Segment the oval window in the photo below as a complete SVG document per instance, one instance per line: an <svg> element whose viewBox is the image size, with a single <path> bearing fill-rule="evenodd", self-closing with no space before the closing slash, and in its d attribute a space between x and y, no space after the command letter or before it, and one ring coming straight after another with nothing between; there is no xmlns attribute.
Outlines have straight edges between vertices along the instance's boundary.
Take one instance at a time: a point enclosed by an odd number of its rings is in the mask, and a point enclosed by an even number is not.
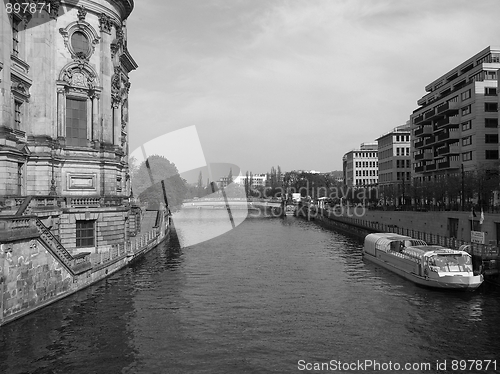
<svg viewBox="0 0 500 374"><path fill-rule="evenodd" d="M84 33L77 31L72 34L71 39L71 45L75 53L75 54L82 53L86 55L88 54L89 50L89 42L87 37Z"/></svg>

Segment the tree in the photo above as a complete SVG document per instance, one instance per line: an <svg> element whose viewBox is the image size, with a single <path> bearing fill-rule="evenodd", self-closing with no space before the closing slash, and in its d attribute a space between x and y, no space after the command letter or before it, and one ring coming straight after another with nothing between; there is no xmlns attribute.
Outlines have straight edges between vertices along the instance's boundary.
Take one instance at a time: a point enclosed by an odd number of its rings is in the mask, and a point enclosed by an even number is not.
<svg viewBox="0 0 500 374"><path fill-rule="evenodd" d="M139 165L135 172L131 175L134 194L139 197L141 202L147 202L150 208L158 208L160 202L164 202L163 189L161 181L164 183L169 206L171 210L178 208L184 199L187 191L186 181L181 178L175 165L162 156L154 155L148 158L149 171L145 161ZM151 181L151 176L153 179L153 184Z"/></svg>
<svg viewBox="0 0 500 374"><path fill-rule="evenodd" d="M203 185L202 172L201 170L198 177L197 188L197 196L200 197L204 196L205 192L204 186Z"/></svg>

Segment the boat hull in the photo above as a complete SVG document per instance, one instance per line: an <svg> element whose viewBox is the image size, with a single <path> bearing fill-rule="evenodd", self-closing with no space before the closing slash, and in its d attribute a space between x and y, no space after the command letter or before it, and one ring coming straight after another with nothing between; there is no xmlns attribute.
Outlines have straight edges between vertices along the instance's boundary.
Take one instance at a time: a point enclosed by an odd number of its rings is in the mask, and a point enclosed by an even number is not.
<svg viewBox="0 0 500 374"><path fill-rule="evenodd" d="M438 278L434 278L420 275L408 269L408 271L397 266L389 260L382 257L376 257L370 253L363 252L364 258L397 274L419 285L427 287L442 289L467 290L472 291L478 288L483 283L483 276L481 275L467 277L463 276L442 276ZM387 256L391 256L389 253Z"/></svg>

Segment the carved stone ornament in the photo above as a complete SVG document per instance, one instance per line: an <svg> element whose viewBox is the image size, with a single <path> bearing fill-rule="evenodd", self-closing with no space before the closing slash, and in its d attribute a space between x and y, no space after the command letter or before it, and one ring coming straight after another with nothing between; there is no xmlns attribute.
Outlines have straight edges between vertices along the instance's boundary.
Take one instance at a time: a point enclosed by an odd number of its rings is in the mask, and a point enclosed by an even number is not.
<svg viewBox="0 0 500 374"><path fill-rule="evenodd" d="M114 42L113 42L110 44L111 56L113 60L115 56L119 49L119 47L118 43Z"/></svg>
<svg viewBox="0 0 500 374"><path fill-rule="evenodd" d="M72 62L66 65L61 71L59 75L59 80L65 82L67 86L71 87L71 91L85 93L90 96L95 95L95 91L100 84L96 71L88 63L81 61L76 62Z"/></svg>
<svg viewBox="0 0 500 374"><path fill-rule="evenodd" d="M59 12L59 8L61 3L61 0L46 0L45 2L51 6L46 6L44 7L45 11L49 14L50 18L54 19L57 18Z"/></svg>
<svg viewBox="0 0 500 374"><path fill-rule="evenodd" d="M87 9L86 11L85 7L81 6L78 11L77 16L80 22L81 21L85 21L85 20L87 13Z"/></svg>
<svg viewBox="0 0 500 374"><path fill-rule="evenodd" d="M116 28L116 41L119 46L123 46L124 34L122 27L117 25Z"/></svg>
<svg viewBox="0 0 500 374"><path fill-rule="evenodd" d="M21 81L13 81L11 86L11 90L14 95L19 97L26 101L30 98L29 90L29 86L25 83Z"/></svg>
<svg viewBox="0 0 500 374"><path fill-rule="evenodd" d="M111 79L111 89L112 93L117 95L122 93L121 92L122 85L121 74L121 68L119 67L115 67L114 69L114 73Z"/></svg>
<svg viewBox="0 0 500 374"><path fill-rule="evenodd" d="M111 33L111 30L113 26L113 21L112 21L110 16L106 15L105 13L101 13L101 14L99 17L99 22L100 30L101 32L105 32L109 34Z"/></svg>

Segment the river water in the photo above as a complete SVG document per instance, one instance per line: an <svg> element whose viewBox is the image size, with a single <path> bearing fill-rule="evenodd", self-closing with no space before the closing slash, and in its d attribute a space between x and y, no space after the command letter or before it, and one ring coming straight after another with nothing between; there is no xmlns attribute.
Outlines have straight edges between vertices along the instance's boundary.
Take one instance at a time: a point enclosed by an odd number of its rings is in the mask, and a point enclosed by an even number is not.
<svg viewBox="0 0 500 374"><path fill-rule="evenodd" d="M371 263L364 262L361 256L362 242L297 218L254 218L246 220L233 230L200 243L196 236L207 231L207 225L227 224L223 211L186 210L174 217L182 246L168 241L134 264L103 281L42 310L0 328L0 373L280 373L373 372L367 364L372 363L379 372L396 372L400 365L402 373L486 372L476 367L472 370L452 370L453 360L475 360L474 365L486 365L488 360L496 360L496 368L500 370L500 292L494 288L483 287L474 293L452 293L421 288ZM414 365L413 370L403 370L405 364ZM487 372L494 372L493 361ZM216 215L207 220L206 214Z"/></svg>

